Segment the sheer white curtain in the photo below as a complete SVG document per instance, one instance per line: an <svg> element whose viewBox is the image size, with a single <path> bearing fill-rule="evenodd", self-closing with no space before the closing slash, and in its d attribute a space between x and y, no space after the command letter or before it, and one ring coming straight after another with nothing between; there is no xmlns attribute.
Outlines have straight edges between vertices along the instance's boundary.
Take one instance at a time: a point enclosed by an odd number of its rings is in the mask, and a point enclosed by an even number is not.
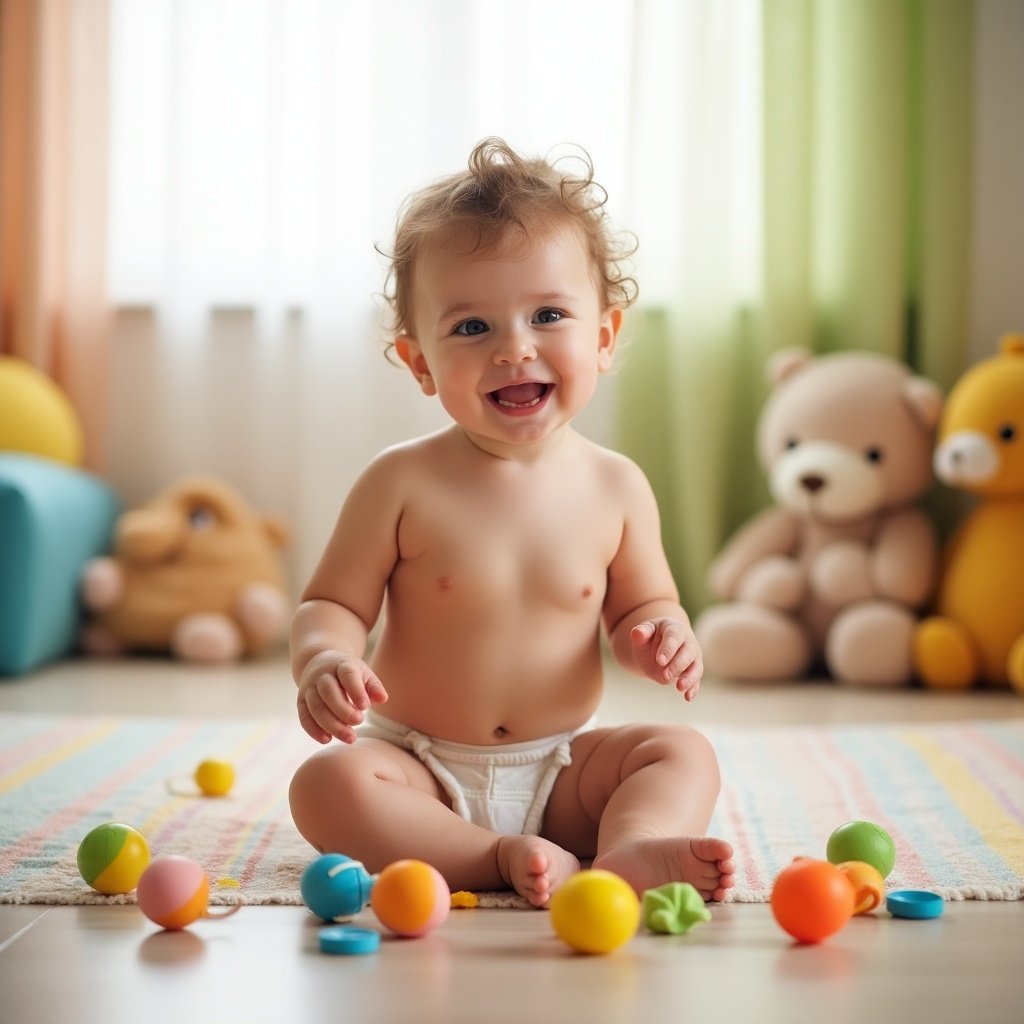
<svg viewBox="0 0 1024 1024"><path fill-rule="evenodd" d="M757 4L752 0L111 0L112 100L110 271L112 297L121 309L112 374L111 473L129 500L140 500L178 473L201 469L219 473L293 523L296 578L308 575L347 488L370 456L385 445L443 422L441 410L380 354L382 264L373 246L388 246L399 202L416 186L462 166L473 144L485 135L500 134L521 150L543 154L562 142L584 145L611 197L611 211L641 237L639 268L644 299L700 302L710 317L723 292L745 287L758 248L745 233L756 223L757 135L736 113L756 106ZM605 441L614 441L606 400L590 411L583 428ZM682 279L692 281L692 296L676 292Z"/></svg>

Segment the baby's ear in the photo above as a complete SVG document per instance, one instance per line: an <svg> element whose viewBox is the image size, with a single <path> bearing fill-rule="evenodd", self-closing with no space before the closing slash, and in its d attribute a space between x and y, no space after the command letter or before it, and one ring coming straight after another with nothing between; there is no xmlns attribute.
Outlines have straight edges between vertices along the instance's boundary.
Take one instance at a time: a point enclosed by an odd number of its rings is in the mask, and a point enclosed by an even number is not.
<svg viewBox="0 0 1024 1024"><path fill-rule="evenodd" d="M417 380L424 394L428 396L437 395L437 389L422 351L416 339L409 335L400 335L395 340L394 344L395 352Z"/></svg>
<svg viewBox="0 0 1024 1024"><path fill-rule="evenodd" d="M605 312L602 318L598 350L600 372L605 372L611 368L618 339L623 322L624 316L623 310L617 306L611 306Z"/></svg>

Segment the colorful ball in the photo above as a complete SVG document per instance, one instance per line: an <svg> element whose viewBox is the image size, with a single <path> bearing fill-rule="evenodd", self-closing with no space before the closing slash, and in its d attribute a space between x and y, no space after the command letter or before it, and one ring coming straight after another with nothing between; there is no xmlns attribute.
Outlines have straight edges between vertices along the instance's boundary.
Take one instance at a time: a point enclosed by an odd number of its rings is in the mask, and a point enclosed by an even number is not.
<svg viewBox="0 0 1024 1024"><path fill-rule="evenodd" d="M210 796L222 796L227 794L234 785L235 773L233 766L228 762L219 760L209 759L201 762L194 773L194 778L197 785L204 794Z"/></svg>
<svg viewBox="0 0 1024 1024"><path fill-rule="evenodd" d="M839 826L832 834L827 843L826 854L828 861L834 864L838 864L850 861L860 861L871 865L879 872L883 879L887 878L894 867L896 855L895 845L890 835L882 827L867 821L852 821Z"/></svg>
<svg viewBox="0 0 1024 1024"><path fill-rule="evenodd" d="M778 924L794 938L803 943L818 943L838 931L847 923L855 909L855 890L848 877L836 866L828 862L806 858L797 858L776 877L771 896L771 908Z"/></svg>
<svg viewBox="0 0 1024 1024"><path fill-rule="evenodd" d="M137 887L140 878L150 862L150 851L146 840L140 832L128 825L120 823L108 823L98 826L88 833L79 846L77 854L78 868L84 880L96 891L106 894L128 894Z"/></svg>
<svg viewBox="0 0 1024 1024"><path fill-rule="evenodd" d="M300 889L303 901L311 911L327 921L353 916L360 912L369 902L375 879L364 870L363 864L344 855L335 853L322 855L310 863L303 872L300 883Z"/></svg>
<svg viewBox="0 0 1024 1024"><path fill-rule="evenodd" d="M641 919L640 900L630 885L613 872L597 869L579 871L566 881L553 895L550 902L551 922L558 937L576 951L593 954L610 953L623 945L635 935Z"/></svg>
<svg viewBox="0 0 1024 1024"><path fill-rule="evenodd" d="M168 856L154 860L144 872L138 883L137 900L140 909L150 920L166 929L173 930L185 928L206 913L209 896L209 879L204 869L193 860L180 856Z"/></svg>
<svg viewBox="0 0 1024 1024"><path fill-rule="evenodd" d="M418 860L404 859L390 864L379 874L373 886L370 900L372 908L383 925L393 932L404 937L420 937L442 924L449 914L451 901L449 888L440 872L427 863Z"/></svg>
<svg viewBox="0 0 1024 1024"><path fill-rule="evenodd" d="M855 897L854 916L870 912L880 906L885 894L884 880L876 868L867 863L859 861L849 861L837 865L839 869L848 879L854 887Z"/></svg>

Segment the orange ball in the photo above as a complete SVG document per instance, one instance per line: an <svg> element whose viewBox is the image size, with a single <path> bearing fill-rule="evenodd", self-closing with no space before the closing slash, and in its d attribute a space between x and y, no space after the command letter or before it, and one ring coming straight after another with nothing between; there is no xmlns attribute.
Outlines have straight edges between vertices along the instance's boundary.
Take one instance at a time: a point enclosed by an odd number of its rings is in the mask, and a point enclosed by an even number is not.
<svg viewBox="0 0 1024 1024"><path fill-rule="evenodd" d="M438 926L447 918L451 904L451 895L443 876L432 866L420 860L405 859L394 862L383 869L378 876L371 891L371 906L381 923L394 933L406 937L420 937Z"/></svg>
<svg viewBox="0 0 1024 1024"><path fill-rule="evenodd" d="M836 866L828 862L806 858L797 858L776 877L771 897L771 907L778 924L793 937L802 943L818 943L844 927L855 909L855 890L848 877Z"/></svg>

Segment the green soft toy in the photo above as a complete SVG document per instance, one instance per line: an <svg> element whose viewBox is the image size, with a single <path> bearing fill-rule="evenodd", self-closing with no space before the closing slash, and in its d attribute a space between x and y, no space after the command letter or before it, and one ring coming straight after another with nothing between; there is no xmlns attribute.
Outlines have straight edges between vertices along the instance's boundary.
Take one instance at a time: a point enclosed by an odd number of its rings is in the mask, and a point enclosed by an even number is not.
<svg viewBox="0 0 1024 1024"><path fill-rule="evenodd" d="M977 496L977 500L956 531L945 552L934 615L920 624L915 637L915 668L919 677L929 686L963 688L980 681L1002 686L1009 684L1024 694L1024 333L1004 337L1000 354L977 364L959 380L950 393L941 424L935 458L936 473L944 483Z"/></svg>

